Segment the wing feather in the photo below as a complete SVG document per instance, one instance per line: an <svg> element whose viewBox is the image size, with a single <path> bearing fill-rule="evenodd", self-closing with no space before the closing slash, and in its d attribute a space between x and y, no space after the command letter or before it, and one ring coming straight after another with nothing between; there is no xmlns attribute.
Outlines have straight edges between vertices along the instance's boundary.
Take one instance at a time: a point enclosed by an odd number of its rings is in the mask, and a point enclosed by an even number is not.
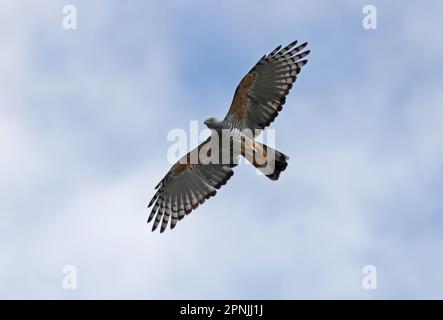
<svg viewBox="0 0 443 320"><path fill-rule="evenodd" d="M233 174L233 164L227 164L203 163L200 161L195 164L185 164L178 162L174 165L161 181L158 185L158 189L149 203L148 207L154 205L148 219L148 223L153 220L152 232L160 225L160 232L164 232L170 223L171 230L176 226L177 222L208 199L216 194L216 189L218 189L228 181ZM196 147L200 149L208 143L209 139ZM186 157L188 158L193 149Z"/></svg>

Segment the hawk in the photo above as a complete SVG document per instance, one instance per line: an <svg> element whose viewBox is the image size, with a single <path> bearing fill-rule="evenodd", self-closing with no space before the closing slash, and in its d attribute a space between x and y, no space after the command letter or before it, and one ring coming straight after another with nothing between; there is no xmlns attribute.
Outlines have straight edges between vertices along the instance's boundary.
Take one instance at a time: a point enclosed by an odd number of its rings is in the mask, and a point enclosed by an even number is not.
<svg viewBox="0 0 443 320"><path fill-rule="evenodd" d="M262 130L273 122L284 105L287 96L303 66L307 63L306 57L311 51L305 50L307 43L298 45L296 40L282 49L280 45L267 55L263 56L243 78L237 87L229 110L224 119L220 121L212 117L203 122L212 132L211 136L197 147L179 160L156 186L156 191L148 206L153 207L148 219L148 224L153 220L152 232L161 224L160 232L164 232L169 222L171 230L175 227L178 221L216 194L218 188L226 184L234 173L233 168L238 164L238 158L242 156L249 160L254 166L272 180L278 180L280 173L286 169L288 157L284 154L270 147L258 142L254 139ZM212 139L220 136L222 132L230 132L229 143L222 143L223 139ZM219 161L224 151L229 151L229 161ZM234 149L234 145L240 146Z"/></svg>

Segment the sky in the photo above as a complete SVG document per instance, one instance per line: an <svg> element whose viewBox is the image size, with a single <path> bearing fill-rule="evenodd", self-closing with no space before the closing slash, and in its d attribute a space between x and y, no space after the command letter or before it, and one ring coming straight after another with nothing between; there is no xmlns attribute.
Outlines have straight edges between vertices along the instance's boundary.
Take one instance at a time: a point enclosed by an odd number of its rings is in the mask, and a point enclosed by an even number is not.
<svg viewBox="0 0 443 320"><path fill-rule="evenodd" d="M443 125L442 91L443 43L438 34L443 6L442 1L288 1L163 1L121 0L95 1L3 0L0 13L0 298L39 299L443 299L443 197ZM172 165L167 160L169 130L176 128L188 129L191 121L198 121L203 130L203 120L211 116L223 118L228 109L237 83L259 58L280 44L285 45L296 39L309 42L309 62L300 75L280 115L270 128L275 129L277 149L290 156L288 167L276 183L256 174L251 166L239 165L229 183L213 198L163 234L149 231L147 206L156 185ZM363 7L369 3L377 9L377 28L368 30L362 27ZM63 6L70 4L77 8L77 30L63 29ZM376 288L365 289L363 268L368 265L376 267ZM75 269L75 286L65 286L67 265Z"/></svg>

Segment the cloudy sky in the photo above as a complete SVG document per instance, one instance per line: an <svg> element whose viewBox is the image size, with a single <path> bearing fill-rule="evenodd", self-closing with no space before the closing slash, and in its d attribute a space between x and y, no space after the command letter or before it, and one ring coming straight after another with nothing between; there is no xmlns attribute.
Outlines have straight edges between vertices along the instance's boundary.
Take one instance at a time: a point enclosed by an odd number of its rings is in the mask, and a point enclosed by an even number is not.
<svg viewBox="0 0 443 320"><path fill-rule="evenodd" d="M443 112L442 101L443 43L436 32L441 26L442 1L258 1L155 1L129 0L95 1L3 1L0 13L0 298L87 298L241 298L245 299L346 298L443 298L443 196ZM239 166L230 182L217 196L179 223L172 232L151 234L146 206L157 183L169 169L167 132L176 127L188 130L190 119L201 122L209 116L224 117L238 81L264 53L294 40L309 41L311 56L289 97L283 111L274 124L277 148L290 156L289 166L277 183L257 175L251 166ZM69 3L77 8L78 30L64 30L62 8ZM375 5L378 19L376 31L362 28L363 7L367 4ZM377 289L368 291L362 286L363 266L376 266ZM65 265L76 267L77 289L67 291L63 285Z"/></svg>

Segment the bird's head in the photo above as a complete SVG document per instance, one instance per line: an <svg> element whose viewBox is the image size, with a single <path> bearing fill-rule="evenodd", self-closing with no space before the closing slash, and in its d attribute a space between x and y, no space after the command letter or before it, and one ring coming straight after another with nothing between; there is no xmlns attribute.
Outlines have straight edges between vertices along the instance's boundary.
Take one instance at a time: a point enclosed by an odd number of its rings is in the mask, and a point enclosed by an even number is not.
<svg viewBox="0 0 443 320"><path fill-rule="evenodd" d="M219 122L219 120L213 117L211 117L207 119L204 122L204 123L208 128L212 128L216 126L215 125Z"/></svg>

